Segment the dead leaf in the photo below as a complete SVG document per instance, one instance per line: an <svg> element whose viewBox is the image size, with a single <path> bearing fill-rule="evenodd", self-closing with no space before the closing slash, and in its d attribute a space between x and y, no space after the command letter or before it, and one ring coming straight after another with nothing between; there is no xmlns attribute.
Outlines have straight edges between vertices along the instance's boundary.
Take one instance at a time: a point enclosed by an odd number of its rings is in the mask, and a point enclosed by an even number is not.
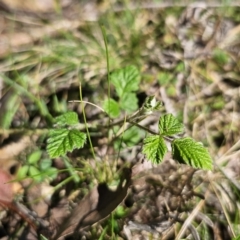
<svg viewBox="0 0 240 240"><path fill-rule="evenodd" d="M12 180L12 179L11 175L7 172L1 169L0 170L0 205L3 201L3 203L8 202L12 202L13 198L13 183L7 183Z"/></svg>
<svg viewBox="0 0 240 240"><path fill-rule="evenodd" d="M79 204L75 207L69 217L67 217L59 227L59 230L56 235L53 239L60 239L60 238L73 233L78 230L91 225L105 218L123 201L127 194L128 188L131 183L131 169L125 167L122 172L120 182L115 192L109 189L106 183L102 183L97 186L91 190L89 194L85 196L83 200L81 200Z"/></svg>

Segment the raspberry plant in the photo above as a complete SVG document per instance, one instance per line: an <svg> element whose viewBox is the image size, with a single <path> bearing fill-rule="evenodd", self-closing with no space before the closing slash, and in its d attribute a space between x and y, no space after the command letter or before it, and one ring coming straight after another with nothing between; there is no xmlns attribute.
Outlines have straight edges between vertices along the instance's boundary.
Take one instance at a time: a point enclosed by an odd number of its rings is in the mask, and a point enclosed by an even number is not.
<svg viewBox="0 0 240 240"><path fill-rule="evenodd" d="M139 122L143 119L159 109L161 107L161 103L157 101L155 97L151 96L146 99L146 100L142 107L134 113L127 115L124 120L128 125L118 131L118 137L126 131L127 127L136 126L151 133L151 135L146 137L143 142L143 148L142 152L146 155L147 159L153 163L160 164L168 150L166 143L166 141L171 143L171 149L173 158L179 163L188 165L194 168L198 168L208 170L212 170L212 161L209 153L201 142L197 142L193 139L189 137L180 137L178 136L184 132L184 126L176 117L171 114L166 114L159 117L158 128L159 132L155 133L141 126ZM117 118L120 114L120 110L124 110L128 113L136 110L137 102L136 92L140 81L140 74L138 70L135 66L128 66L112 73L110 80L110 83L115 87L118 98L118 102L112 98L105 99L103 103L103 108L110 118ZM76 148L82 148L85 144L87 135L78 129L79 123L77 114L74 112L68 112L56 118L56 122L55 127L49 133L47 149L50 157L57 157L72 151ZM124 122L119 121L119 124Z"/></svg>

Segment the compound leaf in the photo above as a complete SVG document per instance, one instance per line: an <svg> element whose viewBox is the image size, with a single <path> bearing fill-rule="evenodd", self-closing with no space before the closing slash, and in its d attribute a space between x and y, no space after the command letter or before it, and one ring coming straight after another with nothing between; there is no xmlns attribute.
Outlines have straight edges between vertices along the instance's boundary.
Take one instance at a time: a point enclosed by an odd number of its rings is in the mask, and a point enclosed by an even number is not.
<svg viewBox="0 0 240 240"><path fill-rule="evenodd" d="M143 153L146 154L148 160L149 160L154 163L158 163L162 162L164 156L167 151L167 147L165 143L163 138L161 136L157 136L153 135L155 136L150 136L144 139Z"/></svg>
<svg viewBox="0 0 240 240"><path fill-rule="evenodd" d="M184 130L184 125L178 121L178 119L171 114L167 114L160 117L159 122L159 127L160 135L165 136L170 136L176 134L182 133Z"/></svg>
<svg viewBox="0 0 240 240"><path fill-rule="evenodd" d="M106 99L103 104L103 108L108 115L112 118L115 118L119 116L120 112L119 105L114 99L110 98L111 99Z"/></svg>
<svg viewBox="0 0 240 240"><path fill-rule="evenodd" d="M114 71L111 75L110 81L115 87L117 93L120 98L122 97L123 93L129 92L136 91L139 89L140 75L139 71L136 66L127 66L127 67Z"/></svg>
<svg viewBox="0 0 240 240"><path fill-rule="evenodd" d="M63 155L64 155L69 151L73 151L74 149L83 147L84 144L86 140L86 134L83 133L78 130L74 129L54 129L49 132L49 137L47 143L48 143L47 148L48 153L51 158L57 157Z"/></svg>
<svg viewBox="0 0 240 240"><path fill-rule="evenodd" d="M179 163L183 163L191 166L195 168L199 168L207 170L211 170L212 168L212 160L209 153L205 147L200 142L196 142L191 138L189 137L185 137L187 138L175 139L172 143L172 148L173 158L179 162Z"/></svg>

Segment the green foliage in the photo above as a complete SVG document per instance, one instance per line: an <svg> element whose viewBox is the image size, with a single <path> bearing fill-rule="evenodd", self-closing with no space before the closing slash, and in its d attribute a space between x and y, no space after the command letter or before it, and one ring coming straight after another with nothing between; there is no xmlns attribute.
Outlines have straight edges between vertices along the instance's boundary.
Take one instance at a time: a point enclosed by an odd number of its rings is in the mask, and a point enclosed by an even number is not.
<svg viewBox="0 0 240 240"><path fill-rule="evenodd" d="M195 142L192 138L188 137L177 139L176 139L172 142L172 146L173 158L179 162L179 163L183 163L191 166L195 168L199 168L207 170L211 170L212 168L212 161L210 156L206 148L204 148L203 144L200 142Z"/></svg>
<svg viewBox="0 0 240 240"><path fill-rule="evenodd" d="M157 99L153 96L148 96L150 97L147 97L143 106L144 112L144 114L148 115L154 112L155 111L161 110L159 109L162 107L162 103L156 100Z"/></svg>
<svg viewBox="0 0 240 240"><path fill-rule="evenodd" d="M173 78L172 74L171 74L167 72L160 72L158 75L158 80L159 84L164 85L166 85L171 82L172 77Z"/></svg>
<svg viewBox="0 0 240 240"><path fill-rule="evenodd" d="M159 122L159 131L160 135L165 136L170 136L176 134L182 133L184 130L184 125L178 121L178 119L171 114L167 114L160 117Z"/></svg>
<svg viewBox="0 0 240 240"><path fill-rule="evenodd" d="M183 124L178 121L178 119L171 114L166 114L160 117L158 126L159 130L159 135L155 135L147 137L144 141L143 152L147 157L147 159L154 163L160 163L163 159L167 151L167 147L164 138L166 136L172 136L176 134L182 133L184 128ZM183 138L178 138L171 141L172 148L173 158L180 163L183 163L193 167L208 170L212 169L212 161L207 149L203 147L202 143L195 142L192 138L188 137Z"/></svg>
<svg viewBox="0 0 240 240"><path fill-rule="evenodd" d="M78 117L76 113L74 112L69 112L65 113L57 117L56 118L56 124L61 127L65 126L69 126L78 124Z"/></svg>
<svg viewBox="0 0 240 240"><path fill-rule="evenodd" d="M120 112L120 109L125 111L128 113L130 113L134 111L138 108L138 100L136 94L136 92L139 88L140 78L140 74L138 69L134 66L128 66L124 68L122 68L113 72L110 77L110 81L114 86L116 90L117 95L119 99L118 102L112 99L111 98L104 101L103 105L103 109L108 113L110 117L114 118L119 116Z"/></svg>
<svg viewBox="0 0 240 240"><path fill-rule="evenodd" d="M52 158L64 155L69 151L73 151L74 149L83 147L84 144L86 140L86 134L81 132L75 128L78 122L78 118L76 113L72 112L68 112L56 118L57 124L56 122L57 129L54 129L50 130L49 134L47 149L49 156Z"/></svg>
<svg viewBox="0 0 240 240"><path fill-rule="evenodd" d="M1 100L4 101L4 107L1 108L0 123L0 127L4 129L8 129L10 126L14 116L15 116L16 112L19 107L20 104L19 97L16 92L13 92L12 96L11 94L7 95L7 100Z"/></svg>
<svg viewBox="0 0 240 240"><path fill-rule="evenodd" d="M127 67L117 70L111 74L110 82L113 84L119 97L121 98L124 93L128 92L137 91L139 87L140 79L140 74L136 66L128 66Z"/></svg>
<svg viewBox="0 0 240 240"><path fill-rule="evenodd" d="M27 177L31 178L37 182L41 182L42 181L47 177L51 179L55 179L57 175L57 169L53 167L52 166L52 160L50 159L41 159L42 155L42 151L38 150L37 150L33 152L27 157L27 161L26 164L22 166L19 170L17 175L19 179L23 179Z"/></svg>
<svg viewBox="0 0 240 240"><path fill-rule="evenodd" d="M124 217L128 214L129 211L127 209L120 205L120 206L117 207L115 211L115 218L119 218L120 219Z"/></svg>
<svg viewBox="0 0 240 240"><path fill-rule="evenodd" d="M238 235L238 236L232 239L233 240L240 240L240 235Z"/></svg>
<svg viewBox="0 0 240 240"><path fill-rule="evenodd" d="M144 139L143 153L146 154L148 160L149 160L154 163L158 163L162 162L163 158L167 151L167 147L165 143L163 138L160 136L150 136Z"/></svg>
<svg viewBox="0 0 240 240"><path fill-rule="evenodd" d="M120 104L121 109L126 110L126 112L130 113L134 111L138 108L138 101L137 97L135 93L127 92L125 94L124 92L119 103L119 106Z"/></svg>
<svg viewBox="0 0 240 240"><path fill-rule="evenodd" d="M116 139L116 141L114 143L114 148L117 149L121 149L121 148L126 146L129 147L135 146L142 138L144 134L144 131L135 126L132 127L126 130L123 134L121 138ZM117 132L119 129L120 128L116 128Z"/></svg>
<svg viewBox="0 0 240 240"><path fill-rule="evenodd" d="M81 132L75 128L78 123L78 118L76 113L72 112L68 112L56 118L56 126L59 128L50 130L47 148L50 157L64 156L68 151L72 151L76 148L82 148L86 140L86 134ZM168 149L165 142L166 138L171 137L184 131L184 126L178 119L171 114L166 114L160 117L158 125L159 131L159 135L148 136L144 141L143 152L150 161L157 164L161 163ZM212 168L212 161L208 152L201 143L197 143L190 137L184 138L170 139L172 148L173 158L180 163L183 163L191 166L195 168L200 168L208 170ZM113 74L114 84L119 87L118 94L122 94L124 97L123 89L128 89L132 90L137 88L132 82L132 79L137 79L136 69L131 67L120 70ZM115 147L122 147L122 142L128 146L131 146L137 143L141 137L138 133L139 129L135 126L125 131L121 138L115 142ZM138 112L143 114L152 112L159 109L161 105L154 97L148 97L142 107L143 111ZM115 100L111 99L105 101L104 106L110 116L115 118L119 113L119 105ZM39 174L37 167L31 166L27 171L25 168L21 171L29 172L31 176ZM35 153L30 159L30 164L37 162L39 157L39 153ZM125 83L121 84L118 81L120 76L130 81L129 85ZM135 114L131 119L137 119ZM132 93L130 96L134 96Z"/></svg>
<svg viewBox="0 0 240 240"><path fill-rule="evenodd" d="M113 118L118 117L120 113L120 109L118 104L114 99L110 98L111 99L106 99L103 104L103 108L110 117Z"/></svg>
<svg viewBox="0 0 240 240"><path fill-rule="evenodd" d="M35 164L40 160L42 153L42 151L40 150L36 150L38 151L35 151L28 156L27 158L27 162L30 164Z"/></svg>
<svg viewBox="0 0 240 240"><path fill-rule="evenodd" d="M219 65L223 65L225 64L229 61L229 57L226 51L224 51L220 49L215 49L213 52L213 58Z"/></svg>

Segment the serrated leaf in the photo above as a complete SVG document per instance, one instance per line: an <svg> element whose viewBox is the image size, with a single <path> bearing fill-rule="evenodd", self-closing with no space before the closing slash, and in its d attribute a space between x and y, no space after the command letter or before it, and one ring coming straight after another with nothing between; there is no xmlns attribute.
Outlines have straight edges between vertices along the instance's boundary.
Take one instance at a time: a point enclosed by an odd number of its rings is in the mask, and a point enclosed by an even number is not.
<svg viewBox="0 0 240 240"><path fill-rule="evenodd" d="M66 125L70 126L75 125L79 123L78 119L78 115L74 112L67 112L57 117L56 118L56 122L58 126L64 126Z"/></svg>
<svg viewBox="0 0 240 240"><path fill-rule="evenodd" d="M115 118L119 116L120 112L119 105L115 100L110 98L111 99L106 99L103 104L103 108L106 112L111 118Z"/></svg>
<svg viewBox="0 0 240 240"><path fill-rule="evenodd" d="M146 154L147 159L154 163L158 163L162 162L163 158L167 151L167 147L165 143L163 138L159 136L150 136L144 139L143 153Z"/></svg>
<svg viewBox="0 0 240 240"><path fill-rule="evenodd" d="M79 131L80 130L72 129L53 129L55 130L51 130L49 134L49 138L47 142L48 143L47 148L48 153L51 158L53 158L64 155L68 152L70 151L70 152L77 148L82 148L86 140L86 134Z"/></svg>
<svg viewBox="0 0 240 240"><path fill-rule="evenodd" d="M117 70L111 74L110 81L115 87L117 93L120 98L122 97L123 93L129 92L136 91L139 89L140 75L139 70L134 66L127 66L127 67Z"/></svg>
<svg viewBox="0 0 240 240"><path fill-rule="evenodd" d="M199 168L207 170L211 170L212 168L212 160L208 151L202 144L203 143L195 142L192 138L188 137L185 137L187 138L175 139L172 143L172 148L173 158L179 162L179 163L183 163L191 166L195 168Z"/></svg>
<svg viewBox="0 0 240 240"><path fill-rule="evenodd" d="M178 119L171 114L167 114L160 117L159 122L159 129L160 135L165 136L170 136L176 134L182 133L184 130L184 125L178 121Z"/></svg>
<svg viewBox="0 0 240 240"><path fill-rule="evenodd" d="M127 92L123 94L120 100L120 107L127 112L130 113L138 109L138 100L135 93L129 93Z"/></svg>

